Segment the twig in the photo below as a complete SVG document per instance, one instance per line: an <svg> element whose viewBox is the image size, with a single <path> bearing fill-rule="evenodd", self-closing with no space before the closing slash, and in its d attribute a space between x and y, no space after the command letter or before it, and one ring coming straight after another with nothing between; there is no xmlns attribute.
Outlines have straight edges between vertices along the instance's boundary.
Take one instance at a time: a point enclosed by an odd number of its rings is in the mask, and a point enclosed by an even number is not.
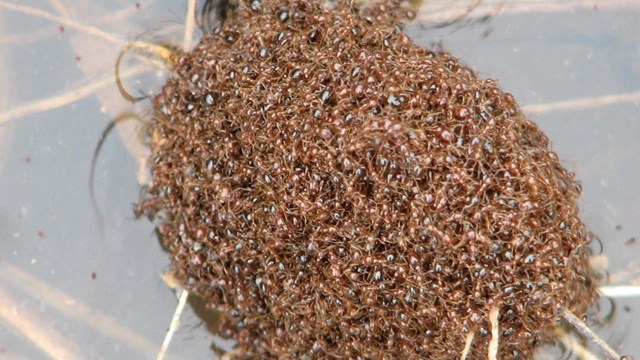
<svg viewBox="0 0 640 360"><path fill-rule="evenodd" d="M164 357L171 341L173 335L176 331L178 329L180 317L183 311L187 299L189 294L187 290L182 290L169 329L168 329L160 350L156 358L158 360L162 360Z"/></svg>
<svg viewBox="0 0 640 360"><path fill-rule="evenodd" d="M471 331L466 336L465 346L463 350L461 355L460 360L466 360L469 354L474 340L475 334L475 332Z"/></svg>
<svg viewBox="0 0 640 360"><path fill-rule="evenodd" d="M497 356L499 344L499 325L498 321L499 313L499 309L496 307L491 308L489 316L491 324L491 333L492 337L489 344L488 352L488 356L489 360L497 360Z"/></svg>
<svg viewBox="0 0 640 360"><path fill-rule="evenodd" d="M617 360L622 357L614 350L601 338L595 333L582 321L566 308L563 308L561 313L563 318L573 326L583 335L596 344L606 355L608 359L613 359Z"/></svg>

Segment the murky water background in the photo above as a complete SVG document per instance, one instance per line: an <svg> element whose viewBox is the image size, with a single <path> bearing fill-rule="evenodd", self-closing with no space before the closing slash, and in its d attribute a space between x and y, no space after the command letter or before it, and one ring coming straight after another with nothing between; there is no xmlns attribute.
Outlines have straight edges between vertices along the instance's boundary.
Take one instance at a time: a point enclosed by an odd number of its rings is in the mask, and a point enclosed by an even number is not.
<svg viewBox="0 0 640 360"><path fill-rule="evenodd" d="M161 276L170 266L155 237L153 223L135 219L132 210L146 176L139 162L146 155L137 135L138 120L127 120L107 138L97 160L94 182L97 213L92 205L88 187L93 151L109 121L129 111L145 116L147 102L135 107L122 99L112 78L116 58L129 39L182 43L188 1L165 0L90 2L75 0L0 1L0 243L0 358L33 359L54 356L65 358L156 358L178 299ZM582 212L584 221L602 239L611 285L640 285L640 244L633 240L640 238L640 3L632 1L480 1L457 1L429 1L407 30L419 44L430 46L436 41L485 77L495 78L525 106L526 112L547 132L565 165L576 172L583 185ZM640 356L640 297L616 298L613 318L603 326L591 325L615 348L624 354ZM168 352L168 358L211 358L213 337L188 305ZM135 94L157 92L164 79L164 72L128 56L121 67L128 89ZM612 309L607 300L602 300L602 318ZM541 358L558 356L558 349L540 353ZM438 27L467 13L453 25Z"/></svg>

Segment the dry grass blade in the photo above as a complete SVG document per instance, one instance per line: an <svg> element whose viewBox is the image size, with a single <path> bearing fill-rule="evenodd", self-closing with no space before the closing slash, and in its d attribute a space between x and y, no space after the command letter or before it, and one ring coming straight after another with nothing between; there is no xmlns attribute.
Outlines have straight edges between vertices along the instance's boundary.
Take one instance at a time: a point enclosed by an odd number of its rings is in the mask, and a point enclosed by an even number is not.
<svg viewBox="0 0 640 360"><path fill-rule="evenodd" d="M35 43L52 37L57 34L49 28L42 28L29 33L19 33L3 36L0 40L0 46L4 46L9 47L28 44Z"/></svg>
<svg viewBox="0 0 640 360"><path fill-rule="evenodd" d="M499 315L499 309L496 307L491 308L489 316L491 325L491 335L492 337L489 344L488 352L488 356L489 360L497 360L497 355L499 347L499 323L498 319Z"/></svg>
<svg viewBox="0 0 640 360"><path fill-rule="evenodd" d="M36 298L41 299L47 306L60 312L69 318L81 321L96 330L118 340L129 347L150 358L156 353L157 345L143 336L121 325L112 318L79 301L72 296L47 284L16 266L3 261L0 265L0 281L6 282ZM10 303L0 296L3 300L0 305ZM59 359L70 359L62 355Z"/></svg>
<svg viewBox="0 0 640 360"><path fill-rule="evenodd" d="M601 338L594 332L582 321L566 308L562 308L562 317L579 331L583 335L592 341L607 355L607 359L614 359L616 360L622 357L614 350Z"/></svg>
<svg viewBox="0 0 640 360"><path fill-rule="evenodd" d="M220 357L220 360L227 360L240 359L242 358L244 354L244 350L241 348L236 348L234 349L229 351Z"/></svg>
<svg viewBox="0 0 640 360"><path fill-rule="evenodd" d="M179 326L180 318L183 311L189 294L187 290L182 290L169 328L167 332L160 350L156 358L158 360L163 360L165 356L173 336L173 335L177 330Z"/></svg>
<svg viewBox="0 0 640 360"><path fill-rule="evenodd" d="M427 1L421 8L416 22L428 25L447 23L462 16L467 20L486 18L488 16L493 16L497 13L504 14L515 14L533 12L565 12L574 11L580 9L623 9L640 8L640 3L634 0L614 0L605 2L594 0L575 0L555 1L541 0L519 1L491 0L484 0L474 6L470 6L471 1L467 0L456 1L446 0Z"/></svg>
<svg viewBox="0 0 640 360"><path fill-rule="evenodd" d="M153 55L150 58L142 57L143 60L159 68L165 69L167 70L171 68L171 65L174 54L169 48L154 44L138 41L134 41L127 44L121 51L116 61L115 68L115 78L116 84L121 95L127 100L132 103L145 99L145 96L137 97L132 96L125 88L122 82L122 77L120 73L120 68L122 59L127 53L131 49Z"/></svg>
<svg viewBox="0 0 640 360"><path fill-rule="evenodd" d="M609 95L594 97L577 99L544 104L526 105L522 107L525 112L540 114L553 111L564 110L586 109L606 106L629 102L640 102L640 90L632 93Z"/></svg>
<svg viewBox="0 0 640 360"><path fill-rule="evenodd" d="M55 8L55 10L59 13L65 18L69 19L70 17L69 11L67 9L65 5L59 0L50 0L51 5Z"/></svg>
<svg viewBox="0 0 640 360"><path fill-rule="evenodd" d="M141 10L135 6L126 6L118 10L110 13L105 15L105 16L98 20L101 23L112 23L121 20L129 18ZM155 0L145 1L144 5L147 6L151 5Z"/></svg>
<svg viewBox="0 0 640 360"><path fill-rule="evenodd" d="M558 339L565 347L568 351L576 355L576 357L582 360L599 360L599 358L593 354L581 344L577 341L575 335L572 334L560 328L556 329L556 334Z"/></svg>
<svg viewBox="0 0 640 360"><path fill-rule="evenodd" d="M0 8L4 8L33 16L50 20L80 31L85 32L113 43L120 43L124 41L122 38L114 35L95 27L82 24L66 18L57 16L35 8L11 3L3 1L0 1Z"/></svg>
<svg viewBox="0 0 640 360"><path fill-rule="evenodd" d="M7 122L32 114L46 111L60 107L74 102L91 95L102 88L114 84L116 79L114 75L108 75L90 83L59 95L26 104L20 105L4 112L0 113L0 126ZM131 68L120 74L120 78L128 78L136 76L143 73L149 69L141 66Z"/></svg>
<svg viewBox="0 0 640 360"><path fill-rule="evenodd" d="M192 48L193 39L193 35L195 27L197 0L189 0L188 5L185 28L183 44L183 50L187 51Z"/></svg>
<svg viewBox="0 0 640 360"><path fill-rule="evenodd" d="M470 353L475 336L475 332L469 332L466 337L465 346L462 352L460 359L462 360L466 360Z"/></svg>
<svg viewBox="0 0 640 360"><path fill-rule="evenodd" d="M628 285L623 285L621 286L603 286L599 288L600 292L605 296L613 298L623 298L636 297L640 297L640 286Z"/></svg>
<svg viewBox="0 0 640 360"><path fill-rule="evenodd" d="M52 31L50 27L43 27L43 28L27 33L20 33L3 36L0 40L0 45L10 46L14 46L27 43L34 43L58 35L58 31ZM111 35L95 27L95 24L111 24L121 20L130 18L137 10L131 6L115 12L107 14L103 17L99 19L95 19L94 24L90 33L92 33L96 30L107 34L110 42L113 40L118 39L118 35ZM68 12L63 8L59 8L59 2L55 2L58 4L55 7L58 12L62 15L66 23L77 23L70 18ZM33 15L39 16L39 13L20 11L25 9L19 7L14 10ZM74 27L77 29L82 30L87 28L83 25L78 23L79 27ZM47 17L47 19L55 22L59 18L55 17Z"/></svg>
<svg viewBox="0 0 640 360"><path fill-rule="evenodd" d="M7 323L14 330L28 339L42 351L52 358L59 359L81 359L80 347L58 330L53 327L51 322L46 320L46 317L21 305L23 302L14 297L12 292L0 283L0 319Z"/></svg>
<svg viewBox="0 0 640 360"><path fill-rule="evenodd" d="M12 145L14 137L14 130L15 126L0 126L0 174L2 173L6 163L5 160L11 152L9 150ZM12 100L13 92L10 86L2 86L0 89L0 109L7 108ZM8 59L9 52L0 53L0 79L8 79L11 71ZM4 18L4 14L0 11L0 33L4 30L5 25Z"/></svg>

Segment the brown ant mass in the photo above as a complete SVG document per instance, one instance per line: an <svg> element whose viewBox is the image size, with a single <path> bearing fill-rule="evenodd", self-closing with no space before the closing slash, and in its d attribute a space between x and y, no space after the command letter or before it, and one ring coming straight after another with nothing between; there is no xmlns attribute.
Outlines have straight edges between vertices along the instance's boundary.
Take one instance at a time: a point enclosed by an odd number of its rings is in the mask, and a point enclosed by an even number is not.
<svg viewBox="0 0 640 360"><path fill-rule="evenodd" d="M221 27L204 36L193 51L179 55L174 74L154 101L154 112L150 127L153 183L138 210L162 216L161 232L185 289L201 296L209 305L227 313L226 331L235 337L248 357L299 358L443 359L460 357L470 332L474 334L472 358L486 358L492 336L491 309L499 310L499 357L531 357L537 345L551 340L562 308L582 317L597 296L585 245L591 238L578 216L576 202L580 189L572 174L561 166L544 133L522 114L513 96L500 90L494 81L480 79L451 55L415 46L398 25L405 13L393 0L361 9L346 0L327 5L314 0L240 1Z"/></svg>

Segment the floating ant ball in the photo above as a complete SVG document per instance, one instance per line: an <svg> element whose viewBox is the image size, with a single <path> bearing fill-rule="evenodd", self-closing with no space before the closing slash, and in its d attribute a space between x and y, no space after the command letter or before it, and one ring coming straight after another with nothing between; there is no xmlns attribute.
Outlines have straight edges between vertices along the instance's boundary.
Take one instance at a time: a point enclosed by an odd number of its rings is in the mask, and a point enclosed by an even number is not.
<svg viewBox="0 0 640 360"><path fill-rule="evenodd" d="M361 9L346 0L327 5L314 0L267 0L238 3L222 27L204 36L193 51L179 55L174 74L156 98L150 127L153 183L138 210L162 216L161 232L184 287L227 315L226 328L249 357L308 358L432 359L459 358L472 338L470 358L486 358L490 346L499 336L499 358L531 358L537 345L550 341L563 308L582 317L596 298L595 281L588 265L587 244L591 237L578 216L576 201L581 188L551 150L547 137L522 114L513 96L500 90L493 80L482 80L450 54L416 46L400 29L401 7L392 1ZM490 319L496 313L498 328Z"/></svg>

